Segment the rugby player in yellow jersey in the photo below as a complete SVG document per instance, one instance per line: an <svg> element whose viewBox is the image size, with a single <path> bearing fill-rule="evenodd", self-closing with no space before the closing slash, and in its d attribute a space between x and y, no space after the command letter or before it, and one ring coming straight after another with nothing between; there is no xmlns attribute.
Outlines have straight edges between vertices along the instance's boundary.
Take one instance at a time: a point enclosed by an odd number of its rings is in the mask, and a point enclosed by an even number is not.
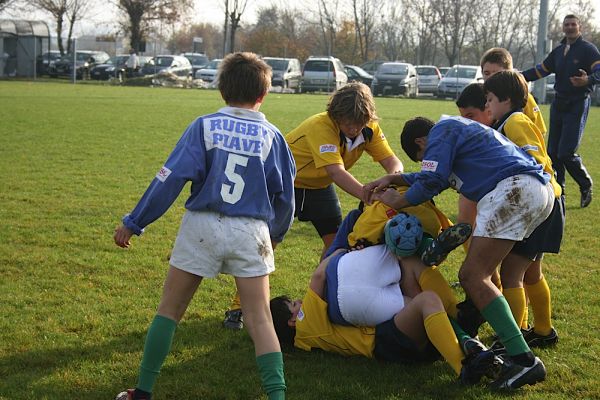
<svg viewBox="0 0 600 400"><path fill-rule="evenodd" d="M369 87L361 83L353 82L341 88L330 98L326 111L309 117L285 136L295 159L297 170L295 182L296 215L300 221L311 221L324 243L323 254L333 240L342 219L340 204L333 185L334 183L346 192L363 201L363 185L349 171L365 151L389 173L403 172L403 164L396 156L387 141L379 125L373 98Z"/></svg>
<svg viewBox="0 0 600 400"><path fill-rule="evenodd" d="M551 315L550 292L541 269L541 260L544 253L558 253L563 235L565 214L564 207L564 198L561 187L556 180L551 160L547 153L544 137L535 124L521 111L525 104L528 92L527 82L520 73L512 71L500 71L488 79L484 84L487 100L487 105L496 122L493 127L535 158L551 176L551 182L555 196L553 210L549 217L524 241L516 243L512 250L503 260L501 268L501 277L504 295L509 303L517 324L528 326L525 318L526 302L526 287L530 300L534 316L534 327L524 332L524 337L531 347L552 345L558 341L558 336L551 323ZM525 288L522 286L525 273Z"/></svg>

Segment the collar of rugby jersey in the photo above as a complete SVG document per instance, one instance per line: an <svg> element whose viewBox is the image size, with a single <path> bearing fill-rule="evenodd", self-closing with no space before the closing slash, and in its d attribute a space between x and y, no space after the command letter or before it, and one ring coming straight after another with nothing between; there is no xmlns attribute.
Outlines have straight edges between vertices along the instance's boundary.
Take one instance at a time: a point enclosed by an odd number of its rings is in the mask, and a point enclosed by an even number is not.
<svg viewBox="0 0 600 400"><path fill-rule="evenodd" d="M266 121L265 115L261 112L248 109L228 106L222 108L217 112L230 115L235 117L240 118L250 119L258 121Z"/></svg>

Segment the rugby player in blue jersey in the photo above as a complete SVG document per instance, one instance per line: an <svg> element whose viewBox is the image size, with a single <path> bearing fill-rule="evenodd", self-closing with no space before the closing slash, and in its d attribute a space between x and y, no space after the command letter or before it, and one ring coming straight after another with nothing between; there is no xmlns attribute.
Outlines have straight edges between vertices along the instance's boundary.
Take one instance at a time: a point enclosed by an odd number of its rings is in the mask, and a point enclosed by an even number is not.
<svg viewBox="0 0 600 400"><path fill-rule="evenodd" d="M148 330L136 388L119 393L117 400L150 399L158 374L170 349L176 327L203 278L225 273L233 275L242 300L246 325L255 347L256 358L264 390L270 399L285 399L285 385L282 355L269 310L269 275L274 269L273 244L281 241L292 224L294 212L294 191L295 163L282 133L258 111L270 87L271 68L253 53L235 53L226 57L220 67L219 89L227 106L215 113L200 117L191 123L133 211L123 218L123 225L115 229L114 240L119 247L128 248L132 234L140 235L148 225L166 212L188 181L192 181L191 192L170 259L170 265L157 313Z"/></svg>
<svg viewBox="0 0 600 400"><path fill-rule="evenodd" d="M491 281L492 273L516 243L528 237L538 225L546 219L552 210L554 195L549 181L550 177L534 159L496 131L477 122L460 117L447 117L436 124L426 118L418 117L406 123L401 135L401 143L404 150L413 161L421 161L421 172L408 174L388 175L364 186L367 200L380 200L397 210L429 200L447 188L453 187L468 199L477 202L476 224L466 258L459 272L459 278L464 290L497 334L507 352L501 373L491 385L497 389L512 390L527 384L532 385L545 379L546 373L544 365L531 351L513 317L508 304L498 289ZM404 194L388 188L391 184L411 186Z"/></svg>

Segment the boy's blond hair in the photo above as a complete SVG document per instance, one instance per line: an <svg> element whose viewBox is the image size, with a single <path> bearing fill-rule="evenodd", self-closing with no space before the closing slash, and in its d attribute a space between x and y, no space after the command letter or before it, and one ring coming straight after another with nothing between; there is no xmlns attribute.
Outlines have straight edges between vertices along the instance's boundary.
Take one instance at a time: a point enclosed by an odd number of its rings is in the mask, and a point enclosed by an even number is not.
<svg viewBox="0 0 600 400"><path fill-rule="evenodd" d="M333 120L339 123L344 121L366 125L369 122L379 120L376 112L375 103L369 87L362 83L356 82L352 82L337 90L329 100L327 107L327 113Z"/></svg>
<svg viewBox="0 0 600 400"><path fill-rule="evenodd" d="M219 66L218 79L218 87L224 100L228 104L256 104L260 98L264 96L270 88L271 84L272 70L266 63L255 54L250 52L238 52L227 55Z"/></svg>
<svg viewBox="0 0 600 400"><path fill-rule="evenodd" d="M509 51L503 48L490 48L485 52L481 58L480 63L481 68L483 68L484 64L488 63L500 65L503 69L508 70L513 70L513 62L512 57Z"/></svg>

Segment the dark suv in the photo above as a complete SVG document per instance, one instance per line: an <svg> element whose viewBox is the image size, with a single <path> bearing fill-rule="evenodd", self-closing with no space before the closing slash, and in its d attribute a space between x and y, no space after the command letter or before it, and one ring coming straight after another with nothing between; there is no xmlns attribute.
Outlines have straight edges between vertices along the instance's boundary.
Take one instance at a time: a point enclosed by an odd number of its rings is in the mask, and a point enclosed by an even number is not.
<svg viewBox="0 0 600 400"><path fill-rule="evenodd" d="M411 64L398 62L386 62L379 66L372 82L371 88L373 95L404 95L414 97L418 96L418 79L415 67Z"/></svg>
<svg viewBox="0 0 600 400"><path fill-rule="evenodd" d="M50 77L65 76L72 76L74 68L75 70L76 79L86 79L90 77L90 70L97 64L102 64L109 60L109 55L103 51L92 51L82 50L75 53L75 58L73 54L66 54L58 60L54 62L51 62L48 68L48 74Z"/></svg>

